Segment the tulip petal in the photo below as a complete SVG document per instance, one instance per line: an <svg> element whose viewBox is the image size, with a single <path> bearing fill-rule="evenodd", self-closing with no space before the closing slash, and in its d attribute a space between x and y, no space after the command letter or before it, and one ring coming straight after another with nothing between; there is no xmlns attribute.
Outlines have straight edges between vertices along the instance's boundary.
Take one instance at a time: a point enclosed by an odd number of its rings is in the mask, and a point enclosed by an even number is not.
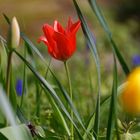
<svg viewBox="0 0 140 140"><path fill-rule="evenodd" d="M55 42L53 38L54 30L50 25L46 24L43 26L43 31L48 42L48 46L53 48L55 46Z"/></svg>
<svg viewBox="0 0 140 140"><path fill-rule="evenodd" d="M70 43L72 42L68 40L65 36L66 35L63 35L57 32L55 32L53 36L53 37L56 42L57 46L56 46L59 51L59 55L60 55L59 59L65 61L63 60L67 60L72 54L71 55L71 50L72 48L70 47L74 46Z"/></svg>
<svg viewBox="0 0 140 140"><path fill-rule="evenodd" d="M80 20L77 21L77 22L72 25L71 24L70 30L72 34L76 34L76 33L78 30L81 24Z"/></svg>
<svg viewBox="0 0 140 140"><path fill-rule="evenodd" d="M54 22L54 31L64 34L65 34L65 30L64 29L59 23L56 19Z"/></svg>
<svg viewBox="0 0 140 140"><path fill-rule="evenodd" d="M43 29L44 34L48 41L48 42L52 41L52 37L54 32L54 30L50 25L46 24L44 24L42 29Z"/></svg>
<svg viewBox="0 0 140 140"><path fill-rule="evenodd" d="M70 28L73 24L71 17L69 17L67 28L68 32L70 29Z"/></svg>
<svg viewBox="0 0 140 140"><path fill-rule="evenodd" d="M48 41L45 36L40 36L38 40L38 42L39 44L42 40L48 47Z"/></svg>

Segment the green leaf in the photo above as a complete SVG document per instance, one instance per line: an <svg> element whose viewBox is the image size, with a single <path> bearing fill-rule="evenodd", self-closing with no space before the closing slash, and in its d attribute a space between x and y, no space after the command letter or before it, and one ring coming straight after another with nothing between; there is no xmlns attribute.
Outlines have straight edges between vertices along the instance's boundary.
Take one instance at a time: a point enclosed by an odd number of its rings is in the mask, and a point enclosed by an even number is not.
<svg viewBox="0 0 140 140"><path fill-rule="evenodd" d="M60 107L68 118L73 124L77 132L80 139L83 139L80 133L80 131L76 124L75 123L70 116L70 115L64 105L60 99L57 95L56 93L49 83L36 71L28 61L23 58L25 57L22 57L15 49L14 51L19 57L27 66L32 72L35 76L40 82L41 83L43 88L45 89L43 90L49 91L44 93L48 94L52 95L51 96L59 107Z"/></svg>
<svg viewBox="0 0 140 140"><path fill-rule="evenodd" d="M8 140L1 132L0 134L0 140Z"/></svg>
<svg viewBox="0 0 140 140"><path fill-rule="evenodd" d="M23 70L23 76L22 80L23 78L23 83L22 94L20 103L20 107L22 107L23 102L26 89L27 89L26 85L27 81L26 70L26 65L24 63ZM24 47L24 57L26 60L26 47Z"/></svg>
<svg viewBox="0 0 140 140"><path fill-rule="evenodd" d="M81 119L78 112L72 102L68 94L64 88L55 75L49 67L48 68L55 80L63 95L70 106L74 113L74 114L79 122L83 128L84 129L85 129ZM48 66L48 64L47 64L45 59L35 45L30 41L26 35L22 33L21 35L24 40L27 45L28 43L27 47L31 47L29 48L32 49L41 59L44 63L44 64Z"/></svg>
<svg viewBox="0 0 140 140"><path fill-rule="evenodd" d="M35 128L37 133L40 137L45 138L46 136L44 131L42 127L40 126L36 126Z"/></svg>
<svg viewBox="0 0 140 140"><path fill-rule="evenodd" d="M29 131L25 125L23 123L22 125L16 126L4 127L6 128L0 129L0 133L1 133L9 140L17 140L17 137L15 137L15 133L17 133L16 129L19 129L17 130L21 133L17 135L19 135L21 139L19 140L33 140L31 135Z"/></svg>
<svg viewBox="0 0 140 140"><path fill-rule="evenodd" d="M31 51L31 49L34 50L34 51L41 59L45 64L46 62L46 61L42 54L41 54L37 48L29 39L29 37L28 39L24 33L21 33L21 36L22 38L25 42L26 47Z"/></svg>
<svg viewBox="0 0 140 140"><path fill-rule="evenodd" d="M91 7L100 23L105 31L108 37L110 42L112 45L113 52L115 53L119 61L122 68L126 75L130 74L129 73L129 69L123 57L117 47L117 46L112 37L112 34L103 15L101 12L101 11L98 5L97 4L96 0L88 0Z"/></svg>
<svg viewBox="0 0 140 140"><path fill-rule="evenodd" d="M95 118L95 112L93 112L89 120L87 127L87 132L90 132L93 127ZM100 106L101 106L101 110L106 106L104 105L108 104L111 98L110 94L109 96L105 98L105 99L101 101ZM126 85L128 83L125 83L121 85L117 88L117 96L119 96ZM83 137L85 138L83 139L86 139L87 135L85 132Z"/></svg>
<svg viewBox="0 0 140 140"><path fill-rule="evenodd" d="M18 105L17 107L17 112L16 113L21 123L28 124L29 121L27 119L24 115L22 111L21 110L21 109Z"/></svg>
<svg viewBox="0 0 140 140"><path fill-rule="evenodd" d="M82 14L82 13L76 1L77 0L73 0L77 13L81 21L81 23L82 29L86 39L88 45L94 58L96 65L97 70L98 82L98 92L97 99L96 108L95 121L94 126L94 130L96 134L95 136L97 139L99 130L100 119L99 121L100 115L100 92L101 82L100 67L100 63L98 54L95 43L94 42L92 34L84 17Z"/></svg>
<svg viewBox="0 0 140 140"><path fill-rule="evenodd" d="M89 132L90 134L90 132L93 127L95 120L95 111L91 116L88 123L86 130L88 133L86 133L85 132L83 136L84 140L88 139L86 138L89 137L88 134ZM91 135L93 138L92 134ZM96 135L95 133L94 135Z"/></svg>
<svg viewBox="0 0 140 140"><path fill-rule="evenodd" d="M74 113L74 114L79 122L85 131L85 127L81 119L79 114L71 100L68 94L62 85L53 73L52 74L56 82L64 97L70 106Z"/></svg>
<svg viewBox="0 0 140 140"><path fill-rule="evenodd" d="M111 97L110 104L110 108L108 120L107 133L106 140L112 140L113 138L113 133L115 125L116 119L117 119L116 117L117 113L116 115L117 100L117 69L115 57L114 55L114 68L113 81L113 85Z"/></svg>

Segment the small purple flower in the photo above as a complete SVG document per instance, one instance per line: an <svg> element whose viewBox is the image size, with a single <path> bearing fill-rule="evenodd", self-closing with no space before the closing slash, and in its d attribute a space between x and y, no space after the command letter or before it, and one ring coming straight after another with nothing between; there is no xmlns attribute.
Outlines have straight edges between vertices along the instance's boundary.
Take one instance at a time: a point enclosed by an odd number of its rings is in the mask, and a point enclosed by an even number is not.
<svg viewBox="0 0 140 140"><path fill-rule="evenodd" d="M22 96L23 86L23 81L21 79L17 79L16 84L16 92L18 96Z"/></svg>
<svg viewBox="0 0 140 140"><path fill-rule="evenodd" d="M132 62L133 66L139 66L140 64L140 55L134 55L132 58Z"/></svg>

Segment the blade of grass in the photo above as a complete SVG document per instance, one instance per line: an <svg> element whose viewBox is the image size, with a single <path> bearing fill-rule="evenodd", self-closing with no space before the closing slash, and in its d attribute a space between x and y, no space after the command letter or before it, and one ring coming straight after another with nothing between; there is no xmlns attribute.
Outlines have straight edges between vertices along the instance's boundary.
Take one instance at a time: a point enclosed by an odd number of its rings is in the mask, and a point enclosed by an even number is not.
<svg viewBox="0 0 140 140"><path fill-rule="evenodd" d="M68 94L62 85L53 73L53 76L55 80L55 82L56 82L64 97L69 104L70 106L73 110L73 111L79 122L85 131L85 127L83 123L79 114L74 106L74 105L71 100Z"/></svg>
<svg viewBox="0 0 140 140"><path fill-rule="evenodd" d="M126 75L130 74L129 73L129 69L123 57L118 49L118 48L112 37L112 34L103 15L98 5L97 4L96 0L88 0L91 7L100 23L105 31L107 35L112 46L112 48L118 59L122 68Z"/></svg>
<svg viewBox="0 0 140 140"><path fill-rule="evenodd" d="M21 32L21 36L23 40L24 40L26 44L25 44L27 48L29 48L33 50L41 59L46 65L46 60L45 59L35 45L30 41L28 37L27 38L25 34ZM31 50L30 49L30 51L31 51Z"/></svg>
<svg viewBox="0 0 140 140"><path fill-rule="evenodd" d="M35 76L40 82L42 85L44 89L45 90L49 91L44 93L48 94L48 92L57 104L63 111L68 118L73 124L77 132L79 137L81 140L83 139L80 133L80 131L76 124L75 123L71 118L70 115L64 105L61 101L59 97L58 97L56 93L49 83L36 71L28 61L23 58L25 57L23 57L15 50L14 49L15 54L23 61L32 72Z"/></svg>
<svg viewBox="0 0 140 140"><path fill-rule="evenodd" d="M28 124L29 122L25 116L24 115L20 107L18 106L17 105L17 109L16 113L21 123Z"/></svg>
<svg viewBox="0 0 140 140"><path fill-rule="evenodd" d="M23 83L22 94L20 103L20 107L22 107L24 96L26 88L26 65L24 63L23 70ZM24 57L26 60L26 47L24 47Z"/></svg>
<svg viewBox="0 0 140 140"><path fill-rule="evenodd" d="M94 125L95 116L95 112L94 111L90 117L87 127L87 132L90 132L92 129L93 124ZM100 105L101 107L101 111L103 107L104 109L105 104L109 103L109 102L111 98L110 94L109 96L105 98L105 99L101 101ZM119 96L119 95L127 83L125 83L121 85L117 88L117 96ZM84 138L85 140L87 138L87 134L85 132L83 136Z"/></svg>
<svg viewBox="0 0 140 140"><path fill-rule="evenodd" d="M3 15L8 24L10 24L10 20L4 12Z"/></svg>
<svg viewBox="0 0 140 140"><path fill-rule="evenodd" d="M115 57L114 55L114 65L113 80L113 84L111 97L110 104L110 109L109 113L108 122L107 131L106 140L111 140L113 139L113 135L115 133L113 133L114 131L116 119L116 114L117 100L117 67Z"/></svg>
<svg viewBox="0 0 140 140"><path fill-rule="evenodd" d="M80 20L81 20L81 24L83 32L85 36L87 42L92 54L95 61L96 66L97 70L98 80L98 93L97 97L96 110L95 119L94 128L95 134L96 132L95 138L98 139L97 137L98 137L99 128L100 120L99 121L100 117L100 92L101 82L100 67L100 63L98 54L95 43L93 39L92 34L84 17L82 14L82 13L76 1L77 0L73 0L73 2L75 6L76 10Z"/></svg>

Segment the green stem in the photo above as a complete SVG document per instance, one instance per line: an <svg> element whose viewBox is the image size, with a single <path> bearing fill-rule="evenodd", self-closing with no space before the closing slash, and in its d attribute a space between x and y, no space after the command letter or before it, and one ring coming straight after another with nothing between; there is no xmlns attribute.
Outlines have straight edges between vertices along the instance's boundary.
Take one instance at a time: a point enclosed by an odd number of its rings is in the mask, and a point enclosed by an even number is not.
<svg viewBox="0 0 140 140"><path fill-rule="evenodd" d="M8 55L7 64L7 69L6 82L6 89L7 97L10 98L10 82L11 76L12 62L12 51L10 51Z"/></svg>
<svg viewBox="0 0 140 140"><path fill-rule="evenodd" d="M65 68L68 81L69 88L69 92L71 100L72 101L73 101L72 88L72 86L70 76L68 65L66 60L64 63ZM74 129L72 121L70 125L71 135L71 140L74 140ZM70 112L72 120L73 120L73 112L70 108Z"/></svg>

